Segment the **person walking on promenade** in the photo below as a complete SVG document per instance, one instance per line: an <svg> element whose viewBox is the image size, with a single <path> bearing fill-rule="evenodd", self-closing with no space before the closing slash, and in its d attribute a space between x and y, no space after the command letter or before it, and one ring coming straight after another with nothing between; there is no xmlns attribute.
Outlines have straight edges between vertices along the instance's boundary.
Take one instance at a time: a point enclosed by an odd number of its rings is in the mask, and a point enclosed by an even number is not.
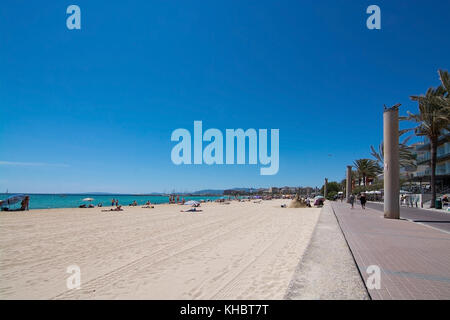
<svg viewBox="0 0 450 320"><path fill-rule="evenodd" d="M355 208L354 207L355 196L352 194L349 196L349 201L351 205L351 209Z"/></svg>
<svg viewBox="0 0 450 320"><path fill-rule="evenodd" d="M363 210L364 208L365 210L366 198L366 197L364 193L362 193L360 197L360 202Z"/></svg>

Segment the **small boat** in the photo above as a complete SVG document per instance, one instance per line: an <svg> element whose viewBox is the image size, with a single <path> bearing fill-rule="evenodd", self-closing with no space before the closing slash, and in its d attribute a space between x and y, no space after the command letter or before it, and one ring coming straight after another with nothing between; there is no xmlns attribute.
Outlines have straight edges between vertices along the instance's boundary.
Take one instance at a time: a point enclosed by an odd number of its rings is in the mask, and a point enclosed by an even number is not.
<svg viewBox="0 0 450 320"><path fill-rule="evenodd" d="M1 208L8 207L11 205L18 203L24 200L27 196L23 194L16 194L18 195L13 195L5 199L0 201L0 206Z"/></svg>

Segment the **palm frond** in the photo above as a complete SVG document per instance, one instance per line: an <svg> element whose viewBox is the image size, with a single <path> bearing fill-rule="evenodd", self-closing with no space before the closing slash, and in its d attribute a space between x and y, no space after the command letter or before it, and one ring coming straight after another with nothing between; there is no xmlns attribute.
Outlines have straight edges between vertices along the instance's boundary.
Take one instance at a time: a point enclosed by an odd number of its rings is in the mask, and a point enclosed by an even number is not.
<svg viewBox="0 0 450 320"><path fill-rule="evenodd" d="M448 95L449 93L450 95L450 77L448 71L440 70L438 70L439 77L442 85L446 90Z"/></svg>

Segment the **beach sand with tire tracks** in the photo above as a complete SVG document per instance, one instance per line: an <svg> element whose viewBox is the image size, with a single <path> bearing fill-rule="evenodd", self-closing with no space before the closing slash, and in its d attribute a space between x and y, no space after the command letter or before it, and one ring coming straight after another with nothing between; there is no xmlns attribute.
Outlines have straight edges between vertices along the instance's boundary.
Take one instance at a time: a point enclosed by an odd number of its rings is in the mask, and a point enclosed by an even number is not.
<svg viewBox="0 0 450 320"><path fill-rule="evenodd" d="M280 208L287 200L271 200L258 203L233 201L229 204L209 203L201 204L202 212L184 213L179 211L189 207L178 205L157 205L152 209L137 207L125 207L123 212L101 212L102 208L86 208L33 210L26 212L0 212L0 299L282 299L297 266L309 243L321 210L313 208L296 209ZM67 273L67 268L73 265L80 267L81 288L68 290L66 283L71 274Z"/></svg>

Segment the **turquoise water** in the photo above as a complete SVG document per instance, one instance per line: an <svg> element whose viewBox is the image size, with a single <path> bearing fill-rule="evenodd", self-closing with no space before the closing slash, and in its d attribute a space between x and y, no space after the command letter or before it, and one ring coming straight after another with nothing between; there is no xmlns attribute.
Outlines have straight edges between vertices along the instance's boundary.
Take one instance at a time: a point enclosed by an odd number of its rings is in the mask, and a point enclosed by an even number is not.
<svg viewBox="0 0 450 320"><path fill-rule="evenodd" d="M101 203L105 206L111 206L111 198L118 199L120 205L127 206L135 200L140 205L142 205L149 201L153 204L168 203L168 196L154 196L132 195L88 195L90 194L72 195L46 194L30 194L30 209L64 208L72 208L77 207L82 204L89 204L89 202L83 202L82 199L87 198L93 198L92 204L96 205ZM222 197L220 196L188 196L184 197L186 201L191 200L214 200ZM4 194L0 194L0 200L3 200L14 194ZM13 205L9 208L20 208L20 203Z"/></svg>

